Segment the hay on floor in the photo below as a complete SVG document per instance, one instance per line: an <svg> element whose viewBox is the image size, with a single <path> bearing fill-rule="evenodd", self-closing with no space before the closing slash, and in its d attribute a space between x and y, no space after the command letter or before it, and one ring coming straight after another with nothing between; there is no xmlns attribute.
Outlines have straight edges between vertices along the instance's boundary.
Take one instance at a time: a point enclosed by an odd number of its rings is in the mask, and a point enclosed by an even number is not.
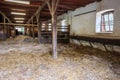
<svg viewBox="0 0 120 80"><path fill-rule="evenodd" d="M51 52L52 48L51 44L39 44L35 42L30 42L28 43L24 42L25 38L28 38L25 36L20 36L14 39L10 39L4 42L0 42L0 80L119 80L120 78L120 55L118 54L113 54L108 52L104 52L96 49L93 49L89 47L82 47L80 46L76 48L72 45L68 44L69 45L58 44L58 59L54 60L52 59Z"/></svg>

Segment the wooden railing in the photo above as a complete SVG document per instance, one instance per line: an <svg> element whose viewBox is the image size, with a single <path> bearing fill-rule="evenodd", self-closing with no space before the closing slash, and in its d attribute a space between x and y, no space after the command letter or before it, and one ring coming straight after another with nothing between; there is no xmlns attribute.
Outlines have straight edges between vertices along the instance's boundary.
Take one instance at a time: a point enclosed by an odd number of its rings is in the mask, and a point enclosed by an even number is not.
<svg viewBox="0 0 120 80"><path fill-rule="evenodd" d="M95 44L93 43L98 43L103 44L103 45L105 48L107 52L108 50L106 46L106 45L110 45L114 46L112 45L120 46L120 37L116 36L117 37L113 36L94 36L88 35L84 35L82 36L70 36L71 41L72 40L76 40L80 42L81 41L85 41L89 42L90 46L93 47L92 43Z"/></svg>
<svg viewBox="0 0 120 80"><path fill-rule="evenodd" d="M69 43L69 36L70 30L70 26L66 26L62 27L63 26L58 26L57 29L57 39L58 43ZM51 43L52 41L52 29L50 28L42 28L41 31L42 42L47 43Z"/></svg>

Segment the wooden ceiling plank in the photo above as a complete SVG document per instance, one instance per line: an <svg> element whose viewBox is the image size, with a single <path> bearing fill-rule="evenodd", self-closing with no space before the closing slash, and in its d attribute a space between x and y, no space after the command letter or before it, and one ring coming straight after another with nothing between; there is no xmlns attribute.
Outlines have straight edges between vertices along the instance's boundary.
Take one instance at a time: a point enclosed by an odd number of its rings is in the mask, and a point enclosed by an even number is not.
<svg viewBox="0 0 120 80"><path fill-rule="evenodd" d="M25 13L27 13L26 17L25 15L24 18L25 16L25 21L28 20L27 22L37 15L38 14L40 10L38 10L42 7L40 6L43 5L45 0L24 0L26 1L30 1L30 5L20 4L9 2L3 1L5 0L0 0L0 10L4 13L5 13L7 17L13 21L15 20L13 18L17 16L10 14L11 11L20 12L24 12L24 11L11 10L15 8L16 9L20 9L25 10ZM57 16L58 15L62 14L68 11L69 10L73 10L80 7L83 7L88 4L96 1L102 1L100 0L60 0L57 12ZM40 16L42 17L40 18L44 18L47 19L48 16L48 20L50 18L50 14L49 10L47 6L43 6L45 7L42 9L42 14L45 14ZM31 17L31 19L28 18ZM55 6L54 4L53 7ZM23 16L18 16L21 17ZM34 13L35 12L37 13Z"/></svg>

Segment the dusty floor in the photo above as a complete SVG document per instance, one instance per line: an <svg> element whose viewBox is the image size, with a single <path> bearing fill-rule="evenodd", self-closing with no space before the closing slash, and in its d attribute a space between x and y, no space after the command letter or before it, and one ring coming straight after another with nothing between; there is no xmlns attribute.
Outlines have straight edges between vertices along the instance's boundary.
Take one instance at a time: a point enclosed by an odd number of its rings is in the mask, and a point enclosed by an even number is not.
<svg viewBox="0 0 120 80"><path fill-rule="evenodd" d="M14 39L10 39L4 42L5 41L0 42L0 80L120 80L120 54L114 53L105 52L87 47L76 47L73 45L67 45L59 44L58 47L58 54L59 52L58 58L57 60L53 60L50 53L51 53L51 44L42 44L38 45L37 43L29 42L29 43L24 41L25 36L20 36Z"/></svg>

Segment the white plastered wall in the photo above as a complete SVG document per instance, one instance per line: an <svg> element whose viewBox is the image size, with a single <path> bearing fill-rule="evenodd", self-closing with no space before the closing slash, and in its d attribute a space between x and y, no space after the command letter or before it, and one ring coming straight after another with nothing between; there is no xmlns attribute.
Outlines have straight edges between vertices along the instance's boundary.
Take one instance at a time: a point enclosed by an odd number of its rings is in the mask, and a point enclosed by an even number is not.
<svg viewBox="0 0 120 80"><path fill-rule="evenodd" d="M68 13L66 13L58 17L58 19L64 19L68 20L68 24L70 24L70 35L74 35L72 34L77 35L99 35L103 36L101 35L105 36L103 35L108 36L120 36L120 0L103 0L100 2L96 2L89 4L84 7L79 8L74 11L68 11ZM114 25L114 29L113 33L112 33L102 34L104 33L97 34L95 31L96 25L95 27L96 21L96 13L103 10L107 10L105 9L115 9L114 16L115 21ZM97 48L104 50L104 47L100 44L95 44L94 47ZM120 51L120 47L116 46L114 46L113 49L117 51ZM83 41L82 43L85 45L86 45L90 46L89 45L88 43ZM79 44L79 42L75 41L74 42L74 43ZM112 48L108 46L108 49L110 49Z"/></svg>

